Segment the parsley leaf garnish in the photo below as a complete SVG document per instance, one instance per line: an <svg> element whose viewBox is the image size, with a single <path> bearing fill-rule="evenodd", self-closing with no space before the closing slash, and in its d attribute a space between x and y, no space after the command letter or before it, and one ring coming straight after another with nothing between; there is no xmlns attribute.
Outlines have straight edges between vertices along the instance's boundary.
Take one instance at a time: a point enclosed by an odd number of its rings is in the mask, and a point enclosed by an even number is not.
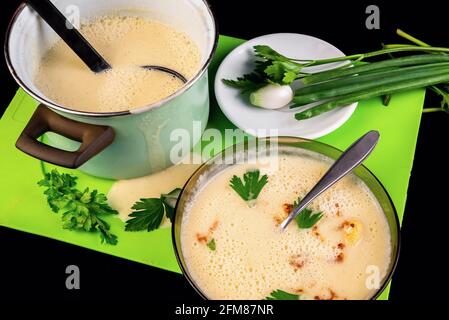
<svg viewBox="0 0 449 320"><path fill-rule="evenodd" d="M240 90L242 94L250 93L259 89L266 85L267 83L263 78L259 77L256 73L251 73L253 74L247 74L237 78L236 80L225 79L221 80L227 85L236 88Z"/></svg>
<svg viewBox="0 0 449 320"><path fill-rule="evenodd" d="M230 181L230 185L232 189L234 189L241 198L246 201L249 207L253 207L255 205L255 201L259 195L264 186L268 183L268 176L264 175L260 177L260 170L252 170L246 172L243 177L243 182L241 178L234 175Z"/></svg>
<svg viewBox="0 0 449 320"><path fill-rule="evenodd" d="M295 219L299 228L304 229L312 228L323 216L323 212L312 212L314 211L308 208L305 208L297 215ZM297 207L300 201L300 199L296 200L293 205L293 210Z"/></svg>
<svg viewBox="0 0 449 320"><path fill-rule="evenodd" d="M47 202L52 210L53 212L57 213L61 207L63 207L67 202L65 195L72 193L72 189L76 186L76 181L77 177L66 174L59 174L57 170L54 170L50 173L46 173L45 178L39 181L37 185L47 187L47 189L44 193L47 197Z"/></svg>
<svg viewBox="0 0 449 320"><path fill-rule="evenodd" d="M133 212L128 216L133 218L129 220L126 223L125 231L140 231L144 230L151 231L158 228L160 225L164 216L165 211L163 203L160 198L151 198L147 199L141 199L132 206Z"/></svg>
<svg viewBox="0 0 449 320"><path fill-rule="evenodd" d="M273 61L265 70L266 74L272 82L277 83L282 85L286 85L290 84L295 81L301 69L302 68L292 63L277 61Z"/></svg>
<svg viewBox="0 0 449 320"><path fill-rule="evenodd" d="M299 228L306 229L311 228L322 218L323 214L322 212L312 213L314 212L310 209L307 208L302 211L301 212L295 219Z"/></svg>
<svg viewBox="0 0 449 320"><path fill-rule="evenodd" d="M253 47L256 55L259 59L255 61L255 69L252 73L243 75L235 80L225 79L221 80L227 85L239 89L244 94L254 92L270 83L276 83L282 85L289 85L301 75L301 69L305 66L284 56L268 46L264 45L258 45Z"/></svg>
<svg viewBox="0 0 449 320"><path fill-rule="evenodd" d="M266 60L277 61L287 62L291 62L291 60L283 55L279 53L270 47L266 45L257 45L253 47L255 52L255 55Z"/></svg>
<svg viewBox="0 0 449 320"><path fill-rule="evenodd" d="M101 242L113 245L117 244L117 237L109 231L111 226L99 216L106 215L117 214L117 211L113 210L107 203L107 199L105 195L100 193L96 190L90 191L88 187L83 191L76 189L76 177L69 174L61 174L55 169L48 173L46 173L44 178L37 184L47 188L44 193L47 197L47 201L53 212L57 213L63 210L62 217L62 225L64 229L73 230L78 230L90 232L98 231L100 234Z"/></svg>
<svg viewBox="0 0 449 320"><path fill-rule="evenodd" d="M125 231L141 231L145 230L150 231L158 229L162 222L164 215L173 223L174 210L177 200L182 189L176 189L167 194L162 194L160 198L152 198L142 199L134 204L132 208L134 211L129 215L130 219L126 222Z"/></svg>
<svg viewBox="0 0 449 320"><path fill-rule="evenodd" d="M211 251L215 251L216 249L216 244L215 239L211 239L207 244L207 246Z"/></svg>
<svg viewBox="0 0 449 320"><path fill-rule="evenodd" d="M265 301L266 300L298 300L300 299L300 295L293 294L286 292L282 290L276 290L271 292L270 296L266 297Z"/></svg>

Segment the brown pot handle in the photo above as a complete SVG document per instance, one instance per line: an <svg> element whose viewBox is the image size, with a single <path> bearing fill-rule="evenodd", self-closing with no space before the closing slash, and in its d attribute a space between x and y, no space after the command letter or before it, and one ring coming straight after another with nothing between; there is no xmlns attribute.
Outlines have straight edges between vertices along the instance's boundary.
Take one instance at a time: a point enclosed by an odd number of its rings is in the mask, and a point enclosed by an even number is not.
<svg viewBox="0 0 449 320"><path fill-rule="evenodd" d="M43 105L39 105L28 123L18 139L15 146L22 151L40 160L64 167L71 168L77 168L93 157L113 142L115 136L114 131L111 127L84 123L65 118L49 109ZM72 152L59 149L49 146L37 140L42 134L50 131L59 134L72 140L79 141L81 145L77 151Z"/></svg>

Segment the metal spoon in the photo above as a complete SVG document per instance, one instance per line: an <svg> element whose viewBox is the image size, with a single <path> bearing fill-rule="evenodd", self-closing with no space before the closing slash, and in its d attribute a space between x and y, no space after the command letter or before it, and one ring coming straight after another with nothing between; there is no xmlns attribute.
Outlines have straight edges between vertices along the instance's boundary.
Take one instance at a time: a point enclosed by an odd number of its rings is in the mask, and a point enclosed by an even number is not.
<svg viewBox="0 0 449 320"><path fill-rule="evenodd" d="M91 45L81 34L65 17L55 6L50 0L27 0L28 3L41 17L65 42L78 56L93 72L97 73L105 71L112 68L112 67ZM183 75L176 71L166 67L154 65L141 66L141 67L148 70L155 70L168 73L185 83L188 81Z"/></svg>
<svg viewBox="0 0 449 320"><path fill-rule="evenodd" d="M363 136L349 147L335 162L320 180L302 200L298 205L280 225L282 230L284 230L292 220L316 198L326 190L332 186L359 165L368 157L375 147L380 137L379 131L370 131Z"/></svg>

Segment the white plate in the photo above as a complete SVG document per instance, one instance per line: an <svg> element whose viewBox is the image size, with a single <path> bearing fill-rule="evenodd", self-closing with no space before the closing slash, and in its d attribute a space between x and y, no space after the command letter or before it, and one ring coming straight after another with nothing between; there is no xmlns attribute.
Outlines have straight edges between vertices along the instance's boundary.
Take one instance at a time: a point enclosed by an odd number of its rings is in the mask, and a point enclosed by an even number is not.
<svg viewBox="0 0 449 320"><path fill-rule="evenodd" d="M276 110L268 110L255 107L250 104L248 97L240 94L239 90L235 89L224 84L221 79L234 79L253 70L254 66L254 60L253 45L267 45L284 55L300 59L322 59L345 55L331 44L317 38L301 34L287 33L279 33L259 37L246 42L235 49L224 59L217 72L215 80L215 94L221 109L228 119L241 129L253 135L263 137L271 135L270 130L277 130L279 136L292 136L312 139L320 137L334 131L349 119L358 103L339 108L310 119L298 121L294 118L294 114L309 107L313 104L294 109L284 108ZM307 68L303 71L314 72L334 68L342 64L330 64L323 67ZM302 86L298 81L295 86Z"/></svg>

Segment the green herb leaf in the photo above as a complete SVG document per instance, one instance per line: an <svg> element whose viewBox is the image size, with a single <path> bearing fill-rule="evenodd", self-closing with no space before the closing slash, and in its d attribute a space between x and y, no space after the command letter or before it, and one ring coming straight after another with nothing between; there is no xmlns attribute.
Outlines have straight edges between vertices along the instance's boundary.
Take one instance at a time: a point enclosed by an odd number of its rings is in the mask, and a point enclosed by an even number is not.
<svg viewBox="0 0 449 320"><path fill-rule="evenodd" d="M269 83L275 83L283 85L291 84L292 82L296 80L303 66L284 56L274 50L268 46L262 45L254 46L254 48L256 57L262 58L254 62L256 66L254 72L242 76L235 80L225 79L221 80L227 85L239 89L243 95L256 91Z"/></svg>
<svg viewBox="0 0 449 320"><path fill-rule="evenodd" d="M241 77L239 77L235 80L225 79L221 80L227 85L236 88L240 90L242 94L245 94L250 93L259 89L268 83L266 81L255 73L251 73L253 74L247 74Z"/></svg>
<svg viewBox="0 0 449 320"><path fill-rule="evenodd" d="M257 46L254 46L256 56L262 58L266 60L259 64L259 73L262 66L266 66L263 70L266 78L271 81L282 85L286 85L290 84L297 79L298 75L299 75L303 65L299 64L284 56L268 46L261 45Z"/></svg>
<svg viewBox="0 0 449 320"><path fill-rule="evenodd" d="M302 210L298 216L297 215L295 219L299 228L304 229L312 228L318 221L322 218L323 214L322 212L313 213L313 211L309 209L305 208L307 209Z"/></svg>
<svg viewBox="0 0 449 320"><path fill-rule="evenodd" d="M95 217L96 221L95 227L100 233L101 243L105 243L113 245L115 245L118 243L117 236L113 234L108 230L110 230L110 226L108 223L101 219L97 217Z"/></svg>
<svg viewBox="0 0 449 320"><path fill-rule="evenodd" d="M216 249L216 244L215 239L211 239L207 244L207 246L211 251L215 251Z"/></svg>
<svg viewBox="0 0 449 320"><path fill-rule="evenodd" d="M39 186L47 187L47 189L44 193L47 197L47 201L53 212L58 212L60 208L64 207L67 201L64 196L73 193L72 189L76 186L76 181L77 177L72 176L68 174L59 174L57 170L54 170L49 173L46 173L44 179L40 180L38 183Z"/></svg>
<svg viewBox="0 0 449 320"><path fill-rule="evenodd" d="M105 195L100 193L96 190L90 191L88 187L83 191L76 189L76 177L68 174L61 174L55 169L48 173L46 173L44 179L38 182L38 185L47 188L44 193L47 197L47 201L53 212L57 213L63 211L62 218L62 228L70 230L77 230L89 232L99 231L101 242L105 242L113 245L117 244L117 237L111 233L109 224L103 220L98 216L105 215L117 214L117 211L113 210L107 203L107 199Z"/></svg>
<svg viewBox="0 0 449 320"><path fill-rule="evenodd" d="M266 67L265 72L269 79L274 82L282 85L286 85L290 84L295 81L301 69L298 65L288 62L273 61L272 64Z"/></svg>
<svg viewBox="0 0 449 320"><path fill-rule="evenodd" d="M231 180L230 183L231 188L239 194L241 198L247 202L249 207L253 207L255 205L255 201L259 195L264 186L268 183L268 176L264 175L260 177L260 170L253 170L245 173L243 177L243 182L241 178L234 175Z"/></svg>
<svg viewBox="0 0 449 320"><path fill-rule="evenodd" d="M298 74L296 72L292 71L288 71L284 73L284 78L283 76L282 82L285 84L290 84L296 80Z"/></svg>
<svg viewBox="0 0 449 320"><path fill-rule="evenodd" d="M323 216L323 212L312 212L314 211L308 208L305 208L297 215L295 219L299 228L304 229L312 228ZM301 200L299 197L298 200L294 202L292 206L294 210L298 205Z"/></svg>
<svg viewBox="0 0 449 320"><path fill-rule="evenodd" d="M132 208L134 211L128 216L132 218L126 222L125 231L140 231L144 230L151 231L157 229L160 225L164 216L164 204L160 198L151 198L147 199L142 199L134 204Z"/></svg>
<svg viewBox="0 0 449 320"><path fill-rule="evenodd" d="M255 52L256 56L267 60L276 61L287 62L291 62L291 60L283 55L279 53L270 47L266 45L257 45L253 47Z"/></svg>
<svg viewBox="0 0 449 320"><path fill-rule="evenodd" d="M177 201L182 190L178 188L167 194L162 194L160 198L154 198L142 199L134 204L132 208L134 211L129 215L130 219L126 222L125 231L142 231L144 230L151 231L159 228L162 222L164 215L173 223L174 211Z"/></svg>
<svg viewBox="0 0 449 320"><path fill-rule="evenodd" d="M269 78L271 80L276 83L282 83L282 80L284 77L285 70L283 66L282 62L273 62L272 64L268 66L265 70L265 72Z"/></svg>
<svg viewBox="0 0 449 320"><path fill-rule="evenodd" d="M266 300L298 300L300 299L300 295L293 294L286 292L282 290L274 290L276 291L272 291L269 297L266 297Z"/></svg>

